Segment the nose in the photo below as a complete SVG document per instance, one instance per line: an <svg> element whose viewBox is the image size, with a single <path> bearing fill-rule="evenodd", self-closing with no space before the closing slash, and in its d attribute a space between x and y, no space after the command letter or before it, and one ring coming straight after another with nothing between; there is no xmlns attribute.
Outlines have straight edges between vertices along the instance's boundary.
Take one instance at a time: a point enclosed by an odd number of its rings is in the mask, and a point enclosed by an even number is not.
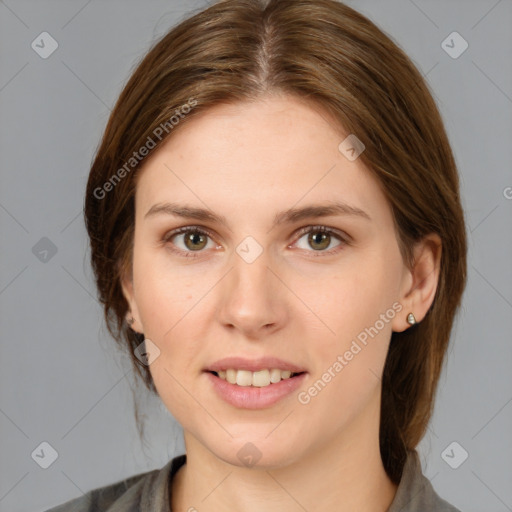
<svg viewBox="0 0 512 512"><path fill-rule="evenodd" d="M279 330L285 325L290 309L286 303L289 298L289 293L275 270L271 266L265 250L255 261L248 263L237 254L233 254L232 268L222 281L223 285L219 292L220 305L218 309L218 320L228 329L237 330L247 338L261 338L269 335Z"/></svg>

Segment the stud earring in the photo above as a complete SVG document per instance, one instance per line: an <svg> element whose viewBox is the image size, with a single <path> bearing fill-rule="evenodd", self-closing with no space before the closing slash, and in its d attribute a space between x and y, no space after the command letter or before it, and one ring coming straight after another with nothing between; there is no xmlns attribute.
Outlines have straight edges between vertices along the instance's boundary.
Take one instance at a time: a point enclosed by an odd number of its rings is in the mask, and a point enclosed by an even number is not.
<svg viewBox="0 0 512 512"><path fill-rule="evenodd" d="M134 324L135 320L133 317L134 316L129 315L128 317L127 315L127 322L130 326L130 327Z"/></svg>
<svg viewBox="0 0 512 512"><path fill-rule="evenodd" d="M407 322L411 325L415 325L417 322L413 313L409 313L409 315L407 317Z"/></svg>

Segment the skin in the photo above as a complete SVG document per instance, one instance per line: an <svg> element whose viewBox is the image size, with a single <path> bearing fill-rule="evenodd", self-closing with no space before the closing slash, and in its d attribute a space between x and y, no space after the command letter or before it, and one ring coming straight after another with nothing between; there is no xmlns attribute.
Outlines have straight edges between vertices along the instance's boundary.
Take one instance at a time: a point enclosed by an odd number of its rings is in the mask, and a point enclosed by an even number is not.
<svg viewBox="0 0 512 512"><path fill-rule="evenodd" d="M172 482L172 511L237 511L386 511L397 490L384 471L378 442L381 378L391 334L409 328L405 318L412 311L419 323L433 302L439 275L440 239L432 234L415 247L416 263L408 270L400 255L390 207L376 180L359 159L350 162L337 148L345 136L319 109L291 96L272 96L254 103L216 106L184 125L145 161L137 183L133 273L123 279L123 289L135 321L132 328L154 342L161 353L149 367L161 400L184 429L187 460ZM402 307L345 367L307 404L300 403L295 392L268 408L250 410L233 407L216 395L203 368L224 356L236 355L253 358L269 354L293 362L309 372L300 391L308 390L348 348L357 335L372 325L397 301ZM284 209L341 200L364 210L372 220L350 215L322 216L271 228L275 214ZM226 217L228 225L164 215L143 217L155 203L172 202L209 209ZM183 233L162 243L164 235L181 226L202 226L215 236L187 245ZM351 237L348 245L333 235L322 245L319 232L309 243L307 234L295 235L300 227L324 225ZM235 250L246 236L252 236L262 247L263 253L249 265ZM245 466L236 453L249 442L257 447L262 456L254 466ZM199 257L184 257L187 252Z"/></svg>

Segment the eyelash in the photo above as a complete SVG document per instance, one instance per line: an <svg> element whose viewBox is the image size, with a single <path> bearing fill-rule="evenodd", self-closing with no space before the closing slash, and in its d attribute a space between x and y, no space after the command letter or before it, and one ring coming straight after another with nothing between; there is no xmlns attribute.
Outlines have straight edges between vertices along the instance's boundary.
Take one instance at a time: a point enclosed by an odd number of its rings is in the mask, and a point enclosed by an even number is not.
<svg viewBox="0 0 512 512"><path fill-rule="evenodd" d="M350 245L349 239L340 232L322 225L317 225L315 226L307 226L299 230L294 234L298 241L303 236L311 232L319 232L327 234L336 238L342 243L336 247L328 251L323 250L317 251L306 251L315 253L313 257L336 254L342 249L344 245ZM165 234L161 241L164 244L168 243L174 237L180 234L192 232L207 236L213 240L214 238L213 234L208 230L199 226L185 226L172 231ZM194 258L201 257L203 251L185 251L169 247L169 250L174 253Z"/></svg>

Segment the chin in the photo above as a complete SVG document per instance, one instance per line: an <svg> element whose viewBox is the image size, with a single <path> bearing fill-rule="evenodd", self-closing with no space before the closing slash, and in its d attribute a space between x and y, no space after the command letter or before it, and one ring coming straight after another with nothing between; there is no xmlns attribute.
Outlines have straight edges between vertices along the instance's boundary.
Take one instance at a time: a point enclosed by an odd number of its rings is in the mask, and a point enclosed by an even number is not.
<svg viewBox="0 0 512 512"><path fill-rule="evenodd" d="M214 455L228 464L242 468L274 469L284 467L294 463L301 457L301 452L297 451L298 442L292 438L288 437L288 443L283 444L282 440L277 438L271 439L274 434L268 435L270 431L266 430L262 437L245 435L243 438L238 438L229 444L222 447L221 451L218 444L211 450Z"/></svg>

